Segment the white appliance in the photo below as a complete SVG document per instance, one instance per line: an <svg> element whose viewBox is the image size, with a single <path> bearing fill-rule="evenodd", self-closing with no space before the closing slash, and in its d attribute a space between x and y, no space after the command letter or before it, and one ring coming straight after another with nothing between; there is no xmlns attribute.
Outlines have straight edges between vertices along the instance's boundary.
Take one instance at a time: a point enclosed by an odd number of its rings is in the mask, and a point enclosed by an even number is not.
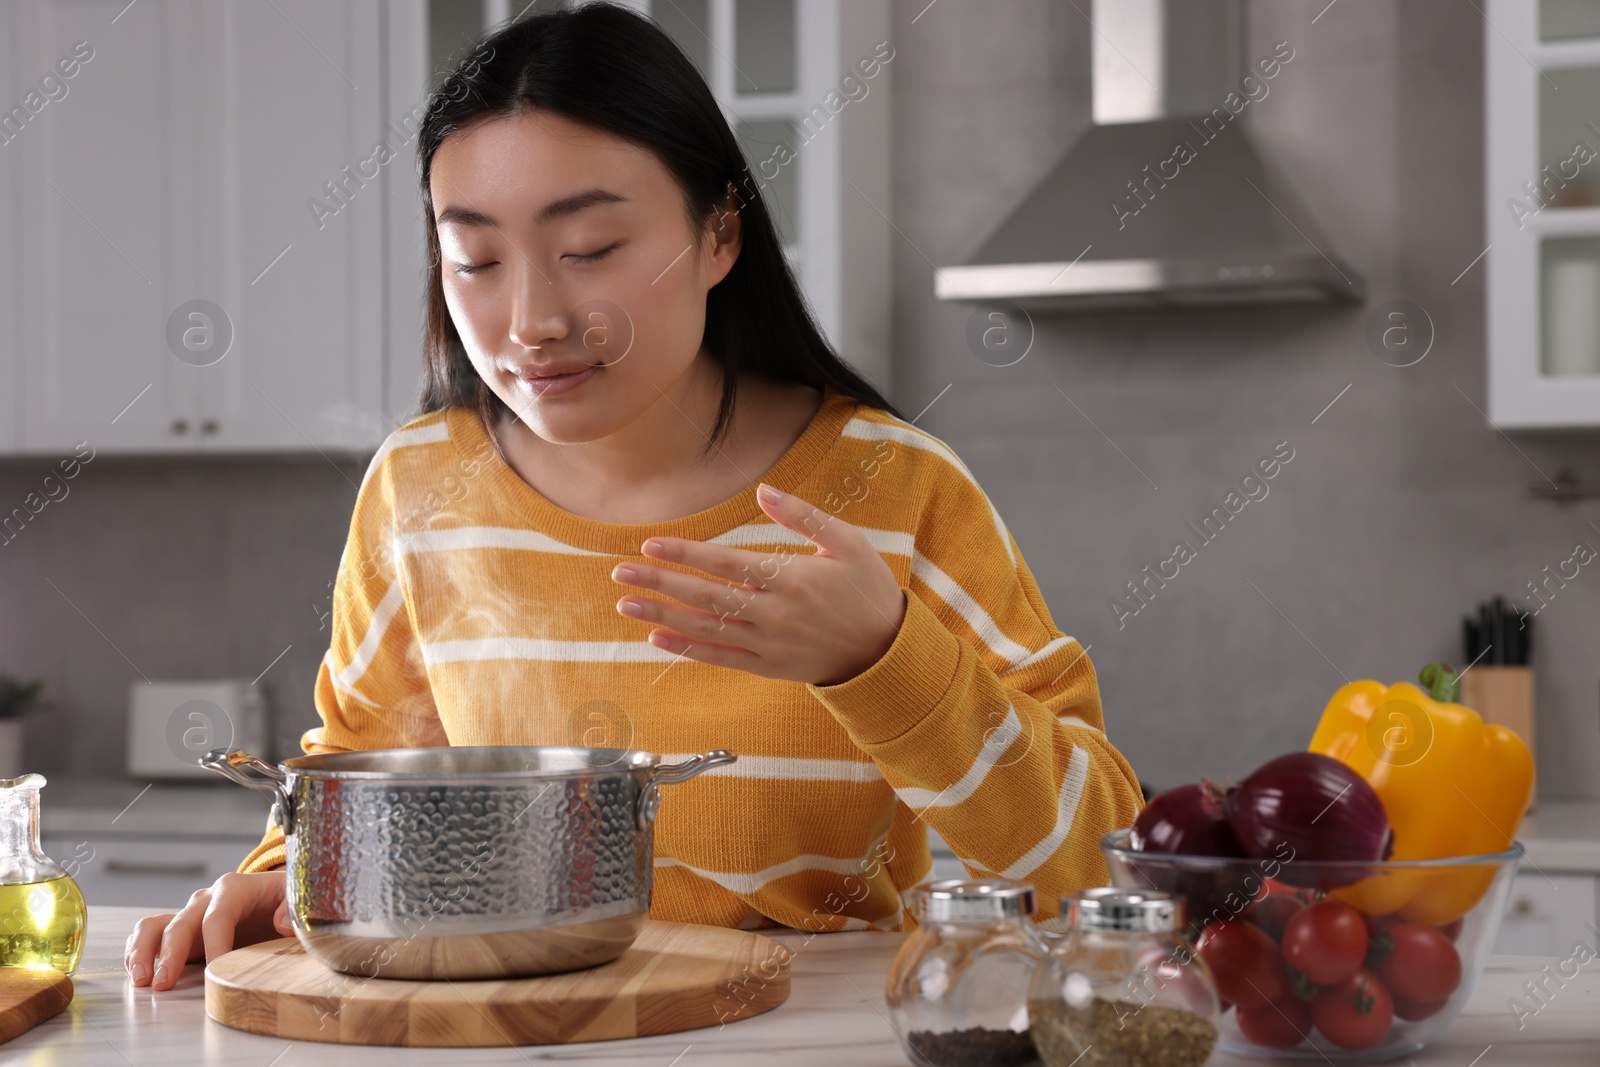
<svg viewBox="0 0 1600 1067"><path fill-rule="evenodd" d="M265 757L267 745L267 707L263 691L245 679L135 681L131 683L127 746L127 770L131 776L151 778L216 778L215 773L200 766L197 760L207 752L216 748L241 749Z"/></svg>

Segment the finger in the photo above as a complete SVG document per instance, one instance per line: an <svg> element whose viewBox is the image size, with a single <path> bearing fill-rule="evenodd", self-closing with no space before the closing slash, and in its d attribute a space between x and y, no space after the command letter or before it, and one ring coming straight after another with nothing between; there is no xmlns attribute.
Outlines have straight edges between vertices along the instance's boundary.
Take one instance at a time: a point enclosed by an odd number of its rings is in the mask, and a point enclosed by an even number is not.
<svg viewBox="0 0 1600 1067"><path fill-rule="evenodd" d="M656 591L681 603L713 615L731 614L742 617L756 598L765 594L762 590L733 585L681 571L645 564L618 564L613 573L613 579L621 584ZM621 576L628 570L637 576L630 580ZM636 618L651 618L647 615L635 615ZM642 601L649 598L633 597Z"/></svg>
<svg viewBox="0 0 1600 1067"><path fill-rule="evenodd" d="M278 932L286 936L293 936L295 932L289 917L289 906L286 898L278 906L274 914L274 925Z"/></svg>
<svg viewBox="0 0 1600 1067"><path fill-rule="evenodd" d="M155 955L161 944L164 930L173 917L172 913L143 917L137 921L127 940L125 951L125 965L134 986L148 985L152 975Z"/></svg>
<svg viewBox="0 0 1600 1067"><path fill-rule="evenodd" d="M154 990L170 989L178 980L186 963L198 958L204 947L199 937L201 922L210 900L210 889L196 891L186 906L169 921L163 932L160 948L155 957L150 987Z"/></svg>
<svg viewBox="0 0 1600 1067"><path fill-rule="evenodd" d="M737 669L762 675L765 662L761 656L749 651L701 641L693 641L679 633L659 629L651 632L648 639L655 646L700 662Z"/></svg>
<svg viewBox="0 0 1600 1067"><path fill-rule="evenodd" d="M847 553L860 535L852 525L798 497L783 493L766 483L761 483L757 495L758 501L766 514L779 524L802 535L828 554L837 555Z"/></svg>
<svg viewBox="0 0 1600 1067"><path fill-rule="evenodd" d="M685 565L701 572L754 588L764 588L774 580L785 565L798 555L811 553L802 552L795 546L782 545L776 550L756 551L682 538L655 536L644 542L640 553L646 557ZM635 565L635 569L643 570L649 567Z"/></svg>
<svg viewBox="0 0 1600 1067"><path fill-rule="evenodd" d="M215 960L232 949L241 917L255 906L259 894L251 892L252 882L244 875L231 872L220 877L201 921L201 930L205 961Z"/></svg>
<svg viewBox="0 0 1600 1067"><path fill-rule="evenodd" d="M749 621L739 618L732 611L719 614L705 612L656 599L629 597L618 603L618 612L624 614L625 602L637 605L640 614L633 616L641 621L657 623L691 640L709 642L748 650L758 639L758 629Z"/></svg>

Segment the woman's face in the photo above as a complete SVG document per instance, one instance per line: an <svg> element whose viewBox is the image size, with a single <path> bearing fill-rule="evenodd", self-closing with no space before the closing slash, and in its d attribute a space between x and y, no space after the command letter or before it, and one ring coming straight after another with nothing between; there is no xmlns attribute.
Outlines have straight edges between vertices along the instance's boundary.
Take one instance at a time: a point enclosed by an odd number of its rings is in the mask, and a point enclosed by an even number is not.
<svg viewBox="0 0 1600 1067"><path fill-rule="evenodd" d="M429 187L438 223L444 299L471 361L484 382L541 438L558 443L593 441L627 426L686 375L700 354L707 291L725 276L738 254L737 216L723 215L722 233L697 234L689 224L680 187L669 170L646 148L561 116L529 109L514 117L481 120L449 136L434 153ZM540 375L604 364L577 382L540 381Z"/></svg>

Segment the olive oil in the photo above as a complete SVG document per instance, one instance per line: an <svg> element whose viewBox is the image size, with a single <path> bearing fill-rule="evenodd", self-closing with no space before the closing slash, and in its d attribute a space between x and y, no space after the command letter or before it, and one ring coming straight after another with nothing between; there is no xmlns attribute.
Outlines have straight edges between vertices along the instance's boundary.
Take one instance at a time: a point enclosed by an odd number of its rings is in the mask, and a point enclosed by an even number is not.
<svg viewBox="0 0 1600 1067"><path fill-rule="evenodd" d="M83 949L87 912L81 891L69 874L39 850L39 790L47 783L42 775L26 774L16 778L0 778L0 966L56 970L70 975L77 969Z"/></svg>
<svg viewBox="0 0 1600 1067"><path fill-rule="evenodd" d="M69 974L77 969L83 948L86 919L85 903L79 888L68 875L26 884L0 886L0 967L21 967L33 969L52 969Z"/></svg>

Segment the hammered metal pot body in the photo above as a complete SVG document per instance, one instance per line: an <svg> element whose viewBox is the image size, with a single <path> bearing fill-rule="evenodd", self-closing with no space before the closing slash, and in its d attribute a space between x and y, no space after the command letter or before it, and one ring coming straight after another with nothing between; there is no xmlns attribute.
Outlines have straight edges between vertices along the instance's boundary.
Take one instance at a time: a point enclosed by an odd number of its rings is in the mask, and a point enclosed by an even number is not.
<svg viewBox="0 0 1600 1067"><path fill-rule="evenodd" d="M337 971L369 977L417 979L510 977L555 973L593 966L618 957L635 941L648 915L652 882L653 819L659 798L655 781L682 780L702 767L664 777L655 754L605 749L498 746L364 751L299 757L284 761L274 811L287 836L287 899L298 938L308 953ZM707 765L733 758L716 752Z"/></svg>

